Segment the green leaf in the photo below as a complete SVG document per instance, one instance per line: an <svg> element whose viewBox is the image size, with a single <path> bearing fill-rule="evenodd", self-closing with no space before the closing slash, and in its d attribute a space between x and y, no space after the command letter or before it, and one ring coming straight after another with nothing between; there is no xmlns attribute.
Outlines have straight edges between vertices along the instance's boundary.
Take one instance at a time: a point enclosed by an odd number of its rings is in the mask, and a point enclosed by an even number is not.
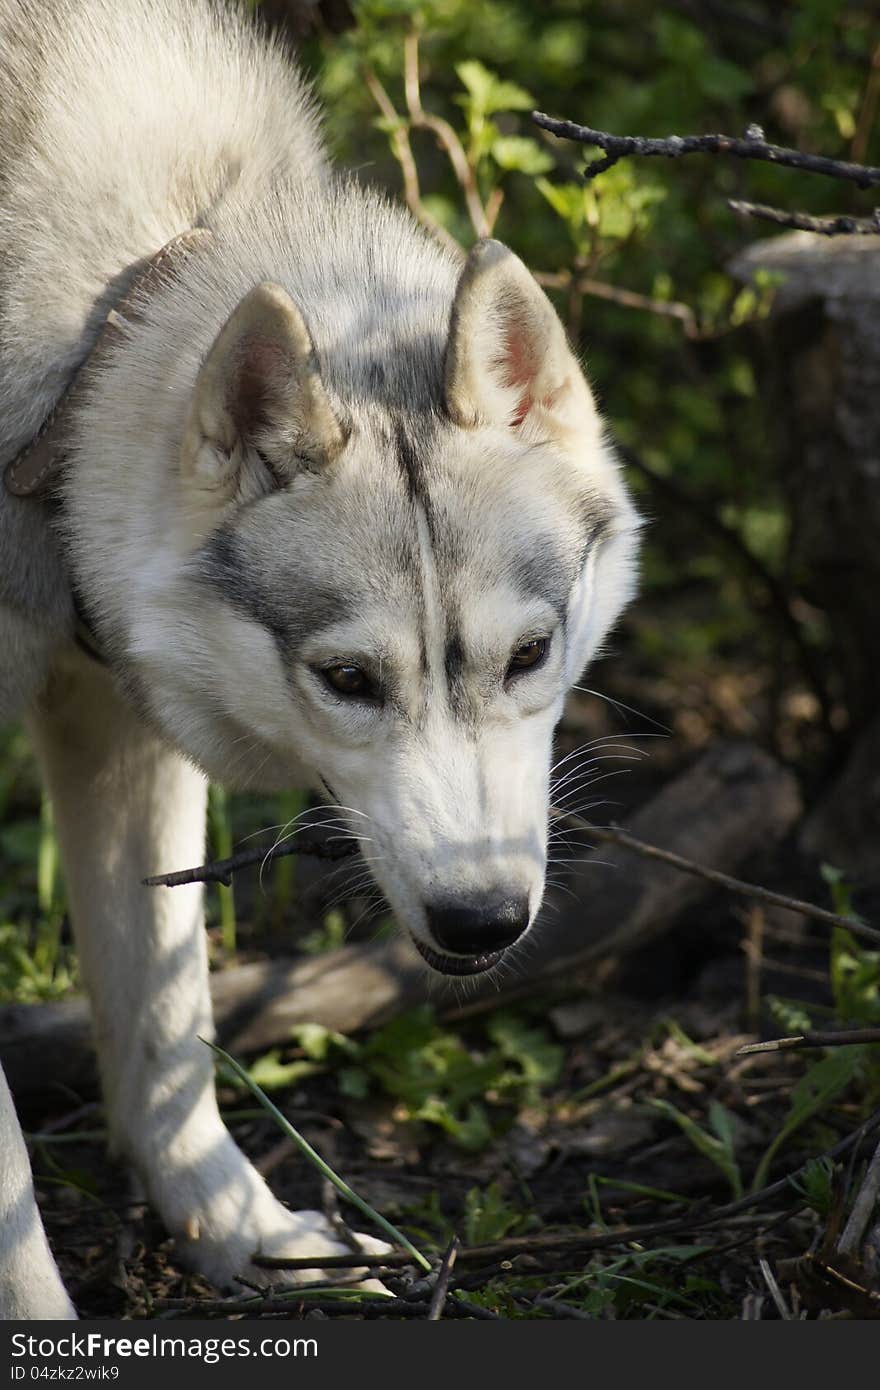
<svg viewBox="0 0 880 1390"><path fill-rule="evenodd" d="M497 164L506 170L514 170L529 175L537 175L545 172L553 167L554 162L551 156L539 146L535 140L523 136L503 135L495 139L490 148L490 153Z"/></svg>
<svg viewBox="0 0 880 1390"><path fill-rule="evenodd" d="M300 1059L287 1063L281 1062L279 1050L275 1049L257 1058L248 1069L251 1080L265 1091L277 1090L295 1083L304 1078L315 1074L321 1069L313 1062Z"/></svg>
<svg viewBox="0 0 880 1390"><path fill-rule="evenodd" d="M293 1028L292 1037L310 1059L320 1062L328 1061L335 1051L353 1057L360 1055L360 1045L340 1033L315 1023L304 1023Z"/></svg>
<svg viewBox="0 0 880 1390"><path fill-rule="evenodd" d="M487 1032L498 1047L503 1058L516 1064L520 1069L522 1079L528 1092L533 1094L540 1088L555 1084L561 1075L565 1054L563 1047L551 1041L543 1028L531 1026L515 1014L504 1011L493 1016L488 1023Z"/></svg>
<svg viewBox="0 0 880 1390"><path fill-rule="evenodd" d="M500 79L476 59L469 59L456 65L455 70L459 79L467 90L475 113L486 116L500 111L531 110L535 101L528 92L514 83Z"/></svg>
<svg viewBox="0 0 880 1390"><path fill-rule="evenodd" d="M862 1055L862 1048L843 1046L830 1051L825 1057L811 1066L794 1088L789 1110L781 1128L761 1158L753 1179L752 1188L755 1192L765 1185L771 1165L778 1151L791 1136L809 1120L824 1111L841 1092L851 1084L857 1074Z"/></svg>
<svg viewBox="0 0 880 1390"><path fill-rule="evenodd" d="M520 1212L505 1202L498 1184L494 1182L483 1188L473 1187L468 1190L464 1203L463 1234L466 1245L484 1244L501 1239L525 1223Z"/></svg>
<svg viewBox="0 0 880 1390"><path fill-rule="evenodd" d="M791 1187L803 1196L811 1208L824 1218L829 1216L832 1209L834 1198L833 1184L834 1170L834 1163L827 1155L809 1160L800 1173L790 1179Z"/></svg>
<svg viewBox="0 0 880 1390"><path fill-rule="evenodd" d="M718 1102L713 1101L709 1111L710 1124L715 1132L711 1133L700 1126L688 1115L666 1100L653 1098L647 1103L674 1121L698 1151L718 1168L729 1182L734 1198L738 1199L743 1193L742 1179L735 1153L736 1118Z"/></svg>

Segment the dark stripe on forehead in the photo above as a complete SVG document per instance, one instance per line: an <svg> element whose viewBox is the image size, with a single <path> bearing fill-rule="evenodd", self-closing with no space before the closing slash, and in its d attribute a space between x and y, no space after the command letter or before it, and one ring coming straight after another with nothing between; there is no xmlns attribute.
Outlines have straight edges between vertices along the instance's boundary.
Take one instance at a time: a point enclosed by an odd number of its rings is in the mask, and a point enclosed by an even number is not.
<svg viewBox="0 0 880 1390"><path fill-rule="evenodd" d="M466 693L464 681L464 653L461 639L457 631L453 631L447 638L444 659L444 668L450 708L453 714L460 717L464 714L466 706Z"/></svg>
<svg viewBox="0 0 880 1390"><path fill-rule="evenodd" d="M398 416L393 423L393 445L400 472L408 498L413 505L413 533L416 555L419 550L418 526L415 510L418 506L425 519L432 549L434 545L434 530L432 512L425 484L425 472L423 460L427 453L429 430L421 420L422 445L416 443L415 432L419 425L403 420ZM429 673L426 627L426 597L422 589L422 566L418 564L413 576L417 594L419 621L418 632L420 669L423 680L427 681Z"/></svg>
<svg viewBox="0 0 880 1390"><path fill-rule="evenodd" d="M401 419L395 419L394 424L394 447L398 464L409 498L414 502L421 502L422 478L418 452L411 434Z"/></svg>
<svg viewBox="0 0 880 1390"><path fill-rule="evenodd" d="M350 609L342 595L315 583L307 576L285 565L265 564L265 555L251 553L247 537L236 534L231 528L222 528L211 537L195 560L195 577L211 587L229 605L267 630L272 636L284 661L289 661L306 639L346 617Z"/></svg>
<svg viewBox="0 0 880 1390"><path fill-rule="evenodd" d="M610 517L605 511L584 509L582 518L584 530L566 544L562 536L545 532L533 535L529 551L512 557L509 563L509 571L512 581L523 596L537 596L553 607L560 619L564 618L571 591L586 562L588 554L602 539L610 526Z"/></svg>

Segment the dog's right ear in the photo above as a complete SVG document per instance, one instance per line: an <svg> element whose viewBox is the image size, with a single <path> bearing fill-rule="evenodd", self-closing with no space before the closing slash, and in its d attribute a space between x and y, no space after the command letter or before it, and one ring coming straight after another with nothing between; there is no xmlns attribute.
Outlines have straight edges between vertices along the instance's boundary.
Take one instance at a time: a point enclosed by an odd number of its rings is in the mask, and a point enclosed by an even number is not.
<svg viewBox="0 0 880 1390"><path fill-rule="evenodd" d="M199 373L184 432L181 460L185 484L197 494L201 509L246 500L285 483L304 468L316 472L330 464L346 445L348 434L334 411L322 381L314 347L305 322L293 301L280 286L266 281L253 289L240 302L216 338Z"/></svg>
<svg viewBox="0 0 880 1390"><path fill-rule="evenodd" d="M541 440L586 439L598 437L601 428L593 398L579 364L567 343L565 331L550 301L520 259L504 245L488 238L474 245L463 266L453 304L445 364L445 401L450 418L461 427L472 428L480 424L499 424L524 431Z"/></svg>

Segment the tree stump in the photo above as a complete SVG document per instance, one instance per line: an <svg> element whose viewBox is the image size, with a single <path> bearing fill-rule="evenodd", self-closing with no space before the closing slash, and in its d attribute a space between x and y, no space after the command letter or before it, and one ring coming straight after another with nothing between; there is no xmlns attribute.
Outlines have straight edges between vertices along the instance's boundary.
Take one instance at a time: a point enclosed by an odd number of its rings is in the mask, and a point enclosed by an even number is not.
<svg viewBox="0 0 880 1390"><path fill-rule="evenodd" d="M880 710L880 663L877 652L880 575L880 237L843 236L833 239L799 232L754 244L731 267L738 279L750 280L759 269L778 272L785 277L777 292L773 312L763 328L766 383L775 398L782 435L783 483L791 516L793 573L798 590L827 616L835 697L845 705L853 738Z"/></svg>

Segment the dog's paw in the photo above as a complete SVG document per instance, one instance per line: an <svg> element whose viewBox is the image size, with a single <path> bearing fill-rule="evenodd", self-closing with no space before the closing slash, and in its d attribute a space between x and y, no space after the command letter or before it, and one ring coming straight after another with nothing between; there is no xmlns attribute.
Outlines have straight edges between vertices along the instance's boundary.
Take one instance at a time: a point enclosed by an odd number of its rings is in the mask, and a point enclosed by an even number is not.
<svg viewBox="0 0 880 1390"><path fill-rule="evenodd" d="M317 1211L290 1211L279 1203L255 1169L230 1141L209 1165L179 1175L176 1183L151 1184L153 1200L174 1238L180 1259L223 1291L243 1289L238 1275L258 1286L299 1284L326 1277L346 1282L361 1274L359 1287L379 1293L388 1292L378 1280L370 1278L365 1268L323 1270L321 1257L351 1253L325 1217ZM295 1270L271 1269L254 1262L257 1256L315 1259L314 1267ZM374 1237L358 1234L358 1241L367 1255L385 1254L391 1247Z"/></svg>
<svg viewBox="0 0 880 1390"><path fill-rule="evenodd" d="M371 1278L365 1267L322 1268L322 1257L351 1253L351 1248L340 1239L327 1219L318 1211L290 1211L272 1199L274 1210L262 1213L262 1222L245 1219L234 1234L219 1242L215 1239L205 1240L192 1223L186 1236L177 1238L175 1243L182 1257L190 1267L196 1268L222 1290L241 1290L244 1282L262 1287L299 1284L322 1279L348 1284L356 1280L359 1288L382 1294L388 1292L378 1279ZM260 1256L315 1259L314 1267L292 1270L267 1267L257 1262ZM358 1245L366 1255L381 1255L391 1249L386 1243L363 1233L356 1233Z"/></svg>

